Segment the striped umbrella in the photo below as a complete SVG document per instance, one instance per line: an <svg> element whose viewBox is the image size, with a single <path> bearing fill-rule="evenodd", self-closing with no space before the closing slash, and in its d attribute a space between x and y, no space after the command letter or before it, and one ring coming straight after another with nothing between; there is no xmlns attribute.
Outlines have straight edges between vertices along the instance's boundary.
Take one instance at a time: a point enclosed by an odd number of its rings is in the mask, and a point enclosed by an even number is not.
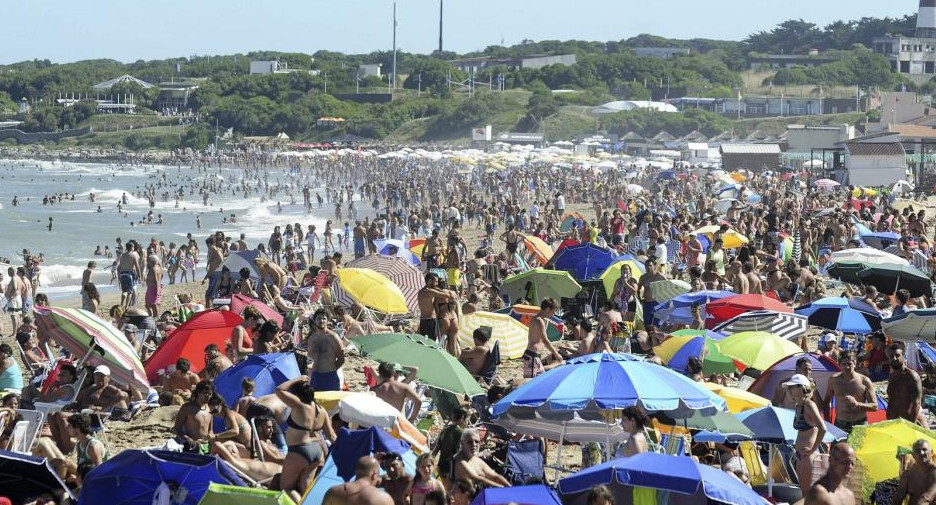
<svg viewBox="0 0 936 505"><path fill-rule="evenodd" d="M398 286L403 294L407 306L414 314L418 307L417 299L419 290L423 287L424 283L423 277L419 270L405 259L395 256L378 254L361 257L346 264L347 267L369 269L385 275ZM336 299L340 304L350 305L352 298L343 290L339 290L339 295Z"/></svg>
<svg viewBox="0 0 936 505"><path fill-rule="evenodd" d="M760 310L740 314L729 320L715 326L713 330L726 334L734 334L749 331L761 331L771 333L785 339L791 339L799 337L805 334L808 326L808 316L791 313L782 313L769 310Z"/></svg>
<svg viewBox="0 0 936 505"><path fill-rule="evenodd" d="M515 359L521 357L527 345L528 327L507 314L478 311L463 317L459 326L459 344L463 347L474 347L472 336L475 329L483 326L492 327L492 340L488 345L493 345L495 341L499 341L501 353L509 359Z"/></svg>
<svg viewBox="0 0 936 505"><path fill-rule="evenodd" d="M52 339L73 355L81 357L86 356L92 345L96 345L97 350L89 355L86 363L92 366L107 365L111 370L111 379L118 383L148 390L150 386L143 366L135 350L121 331L93 313L80 309L38 306L34 308L39 334Z"/></svg>

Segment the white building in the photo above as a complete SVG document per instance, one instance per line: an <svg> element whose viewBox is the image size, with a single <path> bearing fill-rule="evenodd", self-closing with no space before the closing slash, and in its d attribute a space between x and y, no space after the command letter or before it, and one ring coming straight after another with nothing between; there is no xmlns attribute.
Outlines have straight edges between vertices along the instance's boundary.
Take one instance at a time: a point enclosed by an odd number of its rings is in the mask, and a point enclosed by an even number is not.
<svg viewBox="0 0 936 505"><path fill-rule="evenodd" d="M899 137L895 134L862 141L845 142L845 164L847 171L847 184L857 186L889 186L901 179L906 179L907 166L905 149L899 141Z"/></svg>
<svg viewBox="0 0 936 505"><path fill-rule="evenodd" d="M787 134L788 152L797 153L810 153L814 150L832 149L844 142L851 140L855 137L855 126L844 124L837 126L811 126L790 124L787 128Z"/></svg>
<svg viewBox="0 0 936 505"><path fill-rule="evenodd" d="M382 64L378 63L373 64L363 64L359 66L358 70L358 74L362 77L367 77L372 76L380 78L382 74L381 75Z"/></svg>

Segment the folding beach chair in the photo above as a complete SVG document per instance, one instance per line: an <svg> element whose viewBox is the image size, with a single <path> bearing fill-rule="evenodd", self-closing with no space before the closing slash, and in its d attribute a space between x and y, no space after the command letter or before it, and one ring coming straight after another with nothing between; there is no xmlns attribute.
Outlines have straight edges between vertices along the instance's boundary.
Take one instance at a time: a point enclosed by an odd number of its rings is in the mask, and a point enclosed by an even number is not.
<svg viewBox="0 0 936 505"><path fill-rule="evenodd" d="M35 376L43 375L52 368L52 361L38 362L32 362L21 345L17 338L13 338L12 340L16 346L21 358L22 363L27 364L34 377Z"/></svg>
<svg viewBox="0 0 936 505"><path fill-rule="evenodd" d="M508 441L507 446L507 452L505 468L505 477L514 485L521 485L533 479L545 479L545 461L540 440L535 439L524 441Z"/></svg>
<svg viewBox="0 0 936 505"><path fill-rule="evenodd" d="M8 449L12 452L23 454L31 454L31 447L28 441L27 434L29 427L29 423L26 421L18 421L14 426L11 435Z"/></svg>
<svg viewBox="0 0 936 505"><path fill-rule="evenodd" d="M36 410L22 409L17 409L17 416L21 419L14 428L15 431L21 423L25 423L24 432L20 443L25 449L21 451L10 449L16 452L20 452L26 454L30 454L33 446L37 439L45 419L45 415L41 412Z"/></svg>
<svg viewBox="0 0 936 505"><path fill-rule="evenodd" d="M481 372L478 377L488 385L492 384L496 376L497 369L502 361L500 350L499 341L496 340L486 357Z"/></svg>

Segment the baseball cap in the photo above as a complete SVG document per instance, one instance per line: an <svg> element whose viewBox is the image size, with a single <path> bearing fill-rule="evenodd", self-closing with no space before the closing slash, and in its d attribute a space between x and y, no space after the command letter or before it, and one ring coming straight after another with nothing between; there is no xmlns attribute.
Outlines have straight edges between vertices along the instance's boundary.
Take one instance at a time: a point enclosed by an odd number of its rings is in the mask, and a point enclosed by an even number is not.
<svg viewBox="0 0 936 505"><path fill-rule="evenodd" d="M397 363L393 363L393 370L398 373L402 373L404 371L404 367L401 364Z"/></svg>
<svg viewBox="0 0 936 505"><path fill-rule="evenodd" d="M111 372L110 368L106 365L99 365L94 369L94 373L99 373L106 376L110 376Z"/></svg>
<svg viewBox="0 0 936 505"><path fill-rule="evenodd" d="M785 387L797 386L801 386L805 388L811 388L811 384L806 376L801 374L794 374L791 378L782 384Z"/></svg>

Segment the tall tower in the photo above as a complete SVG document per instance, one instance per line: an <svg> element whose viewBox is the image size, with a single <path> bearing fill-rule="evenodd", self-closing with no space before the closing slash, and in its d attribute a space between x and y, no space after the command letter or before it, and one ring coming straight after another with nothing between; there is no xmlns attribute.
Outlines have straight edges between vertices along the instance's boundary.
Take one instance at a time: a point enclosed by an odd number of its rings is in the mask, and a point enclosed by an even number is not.
<svg viewBox="0 0 936 505"><path fill-rule="evenodd" d="M920 0L916 29L916 37L923 38L936 39L936 0Z"/></svg>
<svg viewBox="0 0 936 505"><path fill-rule="evenodd" d="M440 0L439 21L439 45L438 50L441 56L443 49L443 16L444 0Z"/></svg>

